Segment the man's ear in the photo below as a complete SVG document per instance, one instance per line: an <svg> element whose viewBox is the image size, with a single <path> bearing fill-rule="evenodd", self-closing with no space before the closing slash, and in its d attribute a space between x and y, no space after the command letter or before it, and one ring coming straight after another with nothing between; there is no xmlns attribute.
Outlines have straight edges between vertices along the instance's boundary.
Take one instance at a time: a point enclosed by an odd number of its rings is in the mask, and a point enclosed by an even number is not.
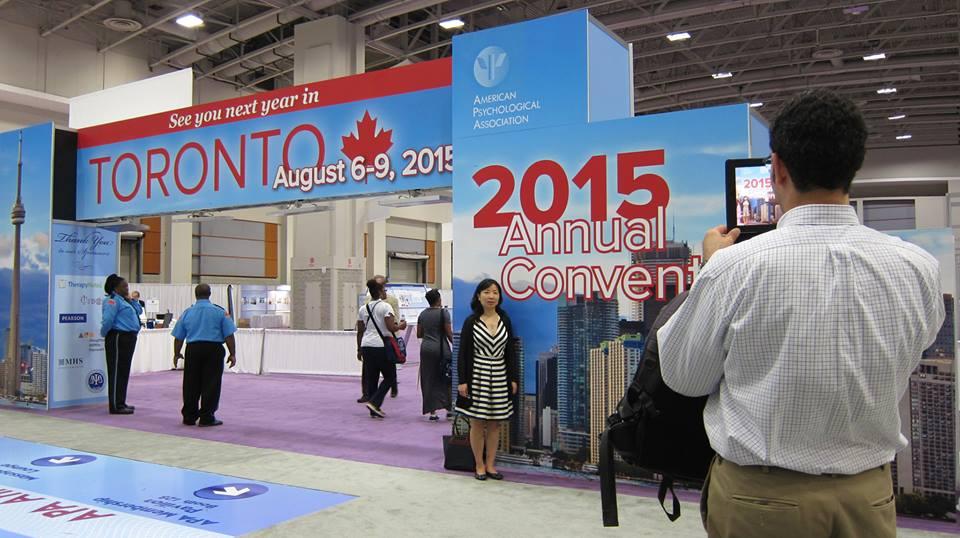
<svg viewBox="0 0 960 538"><path fill-rule="evenodd" d="M771 153L771 167L773 174L773 180L777 185L781 187L785 186L787 181L792 181L789 171L784 163L776 153Z"/></svg>

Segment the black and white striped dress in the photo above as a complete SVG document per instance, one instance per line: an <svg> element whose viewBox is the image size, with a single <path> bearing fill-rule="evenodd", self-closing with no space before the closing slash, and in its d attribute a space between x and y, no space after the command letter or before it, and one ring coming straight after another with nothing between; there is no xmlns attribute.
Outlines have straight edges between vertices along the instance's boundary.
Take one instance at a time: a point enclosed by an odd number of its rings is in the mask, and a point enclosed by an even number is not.
<svg viewBox="0 0 960 538"><path fill-rule="evenodd" d="M474 328L474 359L471 385L471 405L469 409L458 409L463 415L482 420L507 420L513 415L513 407L507 375L505 353L508 340L508 332L502 319L498 321L496 335L491 335L483 321L478 318Z"/></svg>

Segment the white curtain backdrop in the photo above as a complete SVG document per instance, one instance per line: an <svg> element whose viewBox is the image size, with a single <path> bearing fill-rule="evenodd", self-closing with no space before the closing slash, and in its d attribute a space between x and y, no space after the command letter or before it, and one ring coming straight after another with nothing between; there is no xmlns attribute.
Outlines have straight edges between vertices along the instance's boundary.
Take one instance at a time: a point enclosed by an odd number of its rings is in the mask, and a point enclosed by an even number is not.
<svg viewBox="0 0 960 538"><path fill-rule="evenodd" d="M139 333L132 369L132 373L143 373L170 370L173 366L173 344L172 329L145 329ZM226 368L224 372L251 374L260 374L263 344L263 329L239 329L235 336L236 340L238 360L237 365L232 369ZM179 367L183 369L183 362L179 361Z"/></svg>
<svg viewBox="0 0 960 538"><path fill-rule="evenodd" d="M361 364L356 357L357 350L356 333L351 331L266 330L264 340L263 373L317 374L361 376Z"/></svg>
<svg viewBox="0 0 960 538"><path fill-rule="evenodd" d="M129 283L130 292L139 291L141 300L146 301L155 299L159 301L160 313L171 312L175 320L180 317L184 311L195 303L194 284L155 284ZM227 294L227 285L214 285L210 286L212 292L211 301L225 309L228 307Z"/></svg>

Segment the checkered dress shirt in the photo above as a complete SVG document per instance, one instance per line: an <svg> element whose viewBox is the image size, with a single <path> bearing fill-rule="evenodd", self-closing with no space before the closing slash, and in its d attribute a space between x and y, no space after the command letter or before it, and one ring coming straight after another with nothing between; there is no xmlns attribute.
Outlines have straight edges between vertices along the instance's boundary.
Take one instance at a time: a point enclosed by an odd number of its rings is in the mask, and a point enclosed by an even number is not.
<svg viewBox="0 0 960 538"><path fill-rule="evenodd" d="M901 432L898 405L924 349L933 344L945 316L938 261L920 247L860 225L852 207L835 205L803 205L784 214L776 229L718 252L701 271L685 303L658 333L662 373L667 385L686 396L710 395L703 419L712 446L722 457L741 465L769 465L812 474L854 474L893 461L895 453L908 445Z"/></svg>

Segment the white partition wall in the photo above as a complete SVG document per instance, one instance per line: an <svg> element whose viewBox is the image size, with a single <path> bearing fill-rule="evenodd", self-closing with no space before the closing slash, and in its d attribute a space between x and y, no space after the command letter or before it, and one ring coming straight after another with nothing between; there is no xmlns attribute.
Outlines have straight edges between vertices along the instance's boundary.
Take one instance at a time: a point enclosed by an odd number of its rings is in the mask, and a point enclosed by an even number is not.
<svg viewBox="0 0 960 538"><path fill-rule="evenodd" d="M265 332L263 359L263 373L268 374L276 373L338 375L361 375L361 362L357 360L357 341L355 332L338 331L270 330Z"/></svg>
<svg viewBox="0 0 960 538"><path fill-rule="evenodd" d="M171 329L142 330L139 336L132 367L132 372L136 374L169 370L173 368L173 345L174 341ZM261 373L262 354L264 337L264 331L260 329L240 329L236 334L237 365L233 369L226 368L225 372L257 375ZM183 368L182 360L178 367Z"/></svg>
<svg viewBox="0 0 960 538"><path fill-rule="evenodd" d="M159 301L159 313L171 312L175 318L180 317L185 310L195 303L195 284L163 284L129 283L130 291L139 291L141 299L145 301L155 300ZM227 285L211 285L212 294L211 298L212 302L226 309L228 304L227 297Z"/></svg>

